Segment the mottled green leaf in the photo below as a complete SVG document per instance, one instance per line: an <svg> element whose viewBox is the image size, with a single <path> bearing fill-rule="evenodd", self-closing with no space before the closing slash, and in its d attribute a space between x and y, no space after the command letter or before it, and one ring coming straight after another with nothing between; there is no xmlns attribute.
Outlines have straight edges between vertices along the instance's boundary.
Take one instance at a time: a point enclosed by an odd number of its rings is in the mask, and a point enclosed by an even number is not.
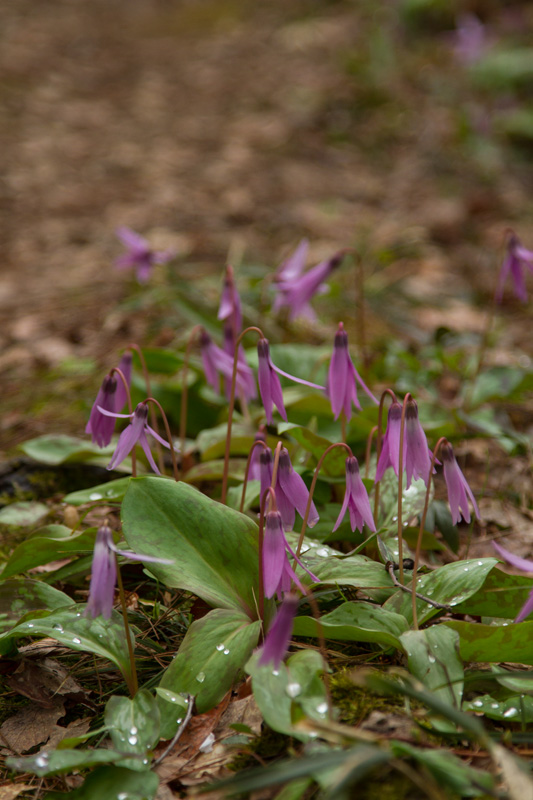
<svg viewBox="0 0 533 800"><path fill-rule="evenodd" d="M376 643L384 647L393 647L399 650L403 649L400 639L403 633L407 631L407 624L404 617L379 607L366 603L349 601L341 605L329 613L321 617L321 624L325 638L330 639ZM294 625L293 634L304 636L317 636L317 623L313 617L296 617Z"/></svg>
<svg viewBox="0 0 533 800"><path fill-rule="evenodd" d="M426 629L415 631L407 631L401 635L401 642L407 655L409 671L425 685L434 695L442 700L451 704L460 710L463 690L464 672L463 665L459 655L459 637L456 632L440 625L434 625Z"/></svg>
<svg viewBox="0 0 533 800"><path fill-rule="evenodd" d="M444 624L458 632L460 637L460 653L464 661L477 662L493 662L498 663L502 661L528 664L533 665L533 622L526 621L516 624L491 625L457 620L446 620Z"/></svg>
<svg viewBox="0 0 533 800"><path fill-rule="evenodd" d="M153 694L142 688L133 699L119 696L111 696L106 705L104 721L116 750L137 755L137 759L125 759L120 765L136 770L146 770L148 765L147 751L151 749L159 740L160 720L159 708Z"/></svg>
<svg viewBox="0 0 533 800"><path fill-rule="evenodd" d="M59 525L51 525L37 531L18 545L13 552L0 576L0 580L19 574L35 567L78 555L92 554L97 529L90 529L73 535L69 528Z"/></svg>
<svg viewBox="0 0 533 800"><path fill-rule="evenodd" d="M30 579L11 579L0 582L0 630L5 631L27 613L39 610L51 610L72 605L72 599L66 594L39 581Z"/></svg>
<svg viewBox="0 0 533 800"><path fill-rule="evenodd" d="M69 493L63 499L65 503L76 506L99 501L108 502L121 502L129 485L130 476L111 481L85 489Z"/></svg>

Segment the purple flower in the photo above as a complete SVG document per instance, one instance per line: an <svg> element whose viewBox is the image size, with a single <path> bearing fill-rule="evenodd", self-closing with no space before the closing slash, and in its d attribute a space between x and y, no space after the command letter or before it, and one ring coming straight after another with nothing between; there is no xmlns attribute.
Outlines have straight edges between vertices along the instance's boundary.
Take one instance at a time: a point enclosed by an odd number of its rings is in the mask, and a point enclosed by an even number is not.
<svg viewBox="0 0 533 800"><path fill-rule="evenodd" d="M310 382L287 373L274 365L270 356L269 343L267 339L263 338L258 340L257 348L258 352L258 380L260 393L268 424L272 424L272 418L273 405L277 407L280 414L285 421L287 421L287 415L284 406L281 386L277 373L297 383L324 391L325 387Z"/></svg>
<svg viewBox="0 0 533 800"><path fill-rule="evenodd" d="M113 606L114 592L116 581L116 566L115 553L129 559L148 562L169 564L173 561L116 549L113 541L111 529L105 524L98 529L94 549L88 603L84 614L93 618L101 615L106 619L110 618Z"/></svg>
<svg viewBox="0 0 533 800"><path fill-rule="evenodd" d="M493 541L493 545L500 556L512 566L519 570L524 572L533 573L533 561L527 560L513 554L503 548ZM533 610L533 589L530 593L526 602L521 609L514 621L517 623L523 621Z"/></svg>
<svg viewBox="0 0 533 800"><path fill-rule="evenodd" d="M138 405L132 414L124 414L112 413L100 407L99 410L106 416L118 418L127 418L132 421L121 433L114 453L107 469L111 470L118 466L129 454L136 444L140 444L152 469L155 473L160 474L159 470L153 459L148 442L146 438L146 431L154 437L164 446L170 449L170 445L166 440L162 438L147 424L148 410L146 403L143 402Z"/></svg>
<svg viewBox="0 0 533 800"><path fill-rule="evenodd" d="M226 274L218 314L218 320L229 320L234 335L239 335L242 329L242 312L239 294L235 285L233 269L229 264L226 268Z"/></svg>
<svg viewBox="0 0 533 800"><path fill-rule="evenodd" d="M233 370L233 364L234 358L215 344L207 332L203 328L200 334L201 355L206 379L216 393L219 393L219 383L218 372L229 382L230 389ZM239 393L243 393L248 398L252 398L256 395L255 382L252 370L239 357L237 365L236 388Z"/></svg>
<svg viewBox="0 0 533 800"><path fill-rule="evenodd" d="M455 526L460 520L462 515L465 522L469 523L471 518L467 497L469 497L473 506L476 518L480 520L480 513L474 496L457 462L451 446L448 442L444 442L441 446L440 450L442 459L444 475L447 487L449 503L453 522Z"/></svg>
<svg viewBox="0 0 533 800"><path fill-rule="evenodd" d="M289 283L300 277L304 270L309 246L309 241L303 238L294 252L281 264L276 273L274 279L274 283ZM279 294L275 302L274 308L276 311L276 303L279 299Z"/></svg>
<svg viewBox="0 0 533 800"><path fill-rule="evenodd" d="M274 303L274 312L285 306L289 307L289 319L292 320L300 316L304 316L313 321L317 318L309 303L313 296L323 290L325 280L329 277L333 270L339 266L345 254L341 250L329 259L317 265L300 276L289 280L283 280L277 283L278 294Z"/></svg>
<svg viewBox="0 0 533 800"><path fill-rule="evenodd" d="M402 407L399 402L394 401L389 407L387 428L382 443L382 447L376 470L375 481L381 481L385 472L388 467L392 466L396 475L399 476L399 461L400 439ZM404 457L403 462L405 465L405 453L406 443L404 439Z"/></svg>
<svg viewBox="0 0 533 800"><path fill-rule="evenodd" d="M260 666L269 663L273 664L274 669L278 669L282 662L287 652L292 634L294 618L298 609L299 599L295 593L290 593L285 595L282 603L270 628L263 644L259 651L260 655L258 662Z"/></svg>
<svg viewBox="0 0 533 800"><path fill-rule="evenodd" d="M265 516L265 528L263 542L263 580L265 597L270 598L276 594L280 597L290 590L292 580L303 593L303 588L289 562L288 553L297 560L298 564L306 571L314 582L319 582L318 578L306 568L296 556L288 543L284 533L281 514L277 511L270 511Z"/></svg>
<svg viewBox="0 0 533 800"><path fill-rule="evenodd" d="M507 241L507 252L500 272L499 281L495 296L496 302L501 303L503 298L503 288L508 276L511 275L514 291L519 300L525 303L528 301L528 296L523 272L524 266L533 272L533 251L526 249L515 234L511 232Z"/></svg>
<svg viewBox="0 0 533 800"><path fill-rule="evenodd" d="M417 404L413 399L407 400L405 416L405 432L404 439L406 448L405 453L406 485L406 490L410 487L412 480L420 478L427 484L430 475L431 465L432 453L427 444L427 439L419 420Z"/></svg>
<svg viewBox="0 0 533 800"><path fill-rule="evenodd" d="M287 448L281 448L276 481L274 489L278 508L283 522L283 526L286 531L291 531L294 527L296 509L303 519L309 497L309 491L300 475L293 469ZM261 498L266 490L271 485L273 470L273 457L270 448L261 448L260 461ZM319 516L315 504L311 503L308 521L308 526L312 527L317 523Z"/></svg>
<svg viewBox="0 0 533 800"><path fill-rule="evenodd" d="M469 66L479 61L487 47L485 27L475 15L471 14L464 14L459 17L457 27L455 34L454 51L457 60L466 66Z"/></svg>
<svg viewBox="0 0 533 800"><path fill-rule="evenodd" d="M353 402L357 409L361 409L357 394L357 382L361 387L374 402L378 402L359 375L352 362L348 349L348 336L341 321L334 340L334 346L328 374L327 390L335 420L343 410L347 420L351 419Z"/></svg>
<svg viewBox="0 0 533 800"><path fill-rule="evenodd" d="M123 374L129 387L131 387L132 363L132 355L130 351L126 351L123 355L119 364L118 367ZM127 395L126 390L119 376L117 379L117 388L115 402L115 411L118 412L122 410L127 400Z"/></svg>
<svg viewBox="0 0 533 800"><path fill-rule="evenodd" d="M154 265L166 263L173 258L174 253L170 251L153 251L150 246L147 240L127 227L121 227L116 230L116 234L126 247L128 251L114 262L117 268L135 268L137 272L137 276L138 282L142 284L147 282L151 274Z"/></svg>
<svg viewBox="0 0 533 800"><path fill-rule="evenodd" d="M106 375L103 381L91 410L89 420L86 427L85 432L92 435L92 441L100 447L104 447L110 444L114 432L115 424L115 419L103 414L101 408L113 413L116 409L117 380L114 376Z"/></svg>
<svg viewBox="0 0 533 800"><path fill-rule="evenodd" d="M257 446L253 450L252 457L250 463L248 476L250 480L261 480L261 474L260 457L262 452L267 450L263 447ZM266 430L264 425L261 425L254 438L254 443L260 441L266 444ZM261 485L261 498L263 493L263 489ZM272 456L269 449L268 451L272 460Z"/></svg>
<svg viewBox="0 0 533 800"><path fill-rule="evenodd" d="M333 530L333 533L339 527L345 515L347 509L349 509L350 520L352 532L356 529L362 531L365 522L370 530L375 533L376 529L367 492L361 479L358 462L354 456L346 458L346 486L345 495L341 510Z"/></svg>
<svg viewBox="0 0 533 800"><path fill-rule="evenodd" d="M247 401L257 398L256 382L253 372L247 362L244 350L241 343L238 352L238 359L237 388ZM235 338L232 325L229 322L224 325L224 338L223 349L226 354L230 356L231 360L232 370L235 350ZM229 377L224 377L224 390L225 396L229 399L231 391L231 373Z"/></svg>

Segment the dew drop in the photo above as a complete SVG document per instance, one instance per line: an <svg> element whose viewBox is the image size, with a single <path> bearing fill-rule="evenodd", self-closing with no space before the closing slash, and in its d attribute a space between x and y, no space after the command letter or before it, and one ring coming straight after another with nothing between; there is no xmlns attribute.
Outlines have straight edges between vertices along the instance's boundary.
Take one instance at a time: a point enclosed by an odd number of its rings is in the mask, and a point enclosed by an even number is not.
<svg viewBox="0 0 533 800"><path fill-rule="evenodd" d="M28 623L27 626L29 628L33 628L34 626L34 624L32 623Z"/></svg>
<svg viewBox="0 0 533 800"><path fill-rule="evenodd" d="M215 735L211 732L204 740L199 747L199 751L207 753L211 752L213 749L213 745L215 741Z"/></svg>
<svg viewBox="0 0 533 800"><path fill-rule="evenodd" d="M177 702L177 698L174 696L172 696L169 698L171 702Z"/></svg>
<svg viewBox="0 0 533 800"><path fill-rule="evenodd" d="M483 566L483 562L482 561L478 561L477 564L479 566Z"/></svg>
<svg viewBox="0 0 533 800"><path fill-rule="evenodd" d="M503 713L503 717L507 718L513 716L518 713L517 709L513 707L512 707L508 709Z"/></svg>
<svg viewBox="0 0 533 800"><path fill-rule="evenodd" d="M479 708L483 706L483 701L479 700L477 700L473 702L473 704L474 706Z"/></svg>
<svg viewBox="0 0 533 800"><path fill-rule="evenodd" d="M81 612L77 612L76 615L76 617L81 617Z"/></svg>
<svg viewBox="0 0 533 800"><path fill-rule="evenodd" d="M128 741L130 745L136 745L138 740L137 741L137 737L133 735L131 735L130 737L129 735Z"/></svg>
<svg viewBox="0 0 533 800"><path fill-rule="evenodd" d="M147 765L149 762L147 758L143 758L142 761L143 765Z"/></svg>
<svg viewBox="0 0 533 800"><path fill-rule="evenodd" d="M108 489L105 493L106 496L109 497L113 497L115 493L113 489Z"/></svg>
<svg viewBox="0 0 533 800"><path fill-rule="evenodd" d="M319 704L316 709L319 714L324 715L326 714L328 710L328 706L327 702L322 702L324 703Z"/></svg>
<svg viewBox="0 0 533 800"><path fill-rule="evenodd" d="M430 654L428 657L428 659L429 663L433 664L436 663L436 660L434 656Z"/></svg>
<svg viewBox="0 0 533 800"><path fill-rule="evenodd" d="M296 682L292 682L294 683L289 683L286 688L286 693L292 698L294 698L300 694L301 690L301 685Z"/></svg>
<svg viewBox="0 0 533 800"><path fill-rule="evenodd" d="M491 706L492 709L496 709L499 708L499 704L497 703L492 703Z"/></svg>
<svg viewBox="0 0 533 800"><path fill-rule="evenodd" d="M318 733L315 731L310 731L308 734L310 738L314 739L318 737Z"/></svg>
<svg viewBox="0 0 533 800"><path fill-rule="evenodd" d="M226 648L227 649L224 649L223 653L224 655L228 655L230 654L230 650Z"/></svg>
<svg viewBox="0 0 533 800"><path fill-rule="evenodd" d="M60 633L63 633L64 631L64 630L61 624L57 623L53 625L52 628Z"/></svg>
<svg viewBox="0 0 533 800"><path fill-rule="evenodd" d="M89 499L92 500L99 500L103 499L103 495L99 493L95 492L94 492L89 495Z"/></svg>
<svg viewBox="0 0 533 800"><path fill-rule="evenodd" d="M138 733L138 730L136 726L132 726L130 730L130 734L134 735Z"/></svg>
<svg viewBox="0 0 533 800"><path fill-rule="evenodd" d="M48 759L49 757L47 753L41 753L36 759L35 761L35 765L39 768L44 768L48 766Z"/></svg>
<svg viewBox="0 0 533 800"><path fill-rule="evenodd" d="M182 718L178 718L176 721L176 722L178 725L182 723Z"/></svg>
<svg viewBox="0 0 533 800"><path fill-rule="evenodd" d="M203 683L206 677L204 672L199 672L196 677L196 679L199 683Z"/></svg>
<svg viewBox="0 0 533 800"><path fill-rule="evenodd" d="M316 555L322 557L327 557L329 554L327 549L325 548L321 548L316 550Z"/></svg>
<svg viewBox="0 0 533 800"><path fill-rule="evenodd" d="M117 795L117 800L128 800L129 796L128 793L124 792L122 792Z"/></svg>
<svg viewBox="0 0 533 800"><path fill-rule="evenodd" d="M77 637L74 637L72 641L76 644L81 644L81 639Z"/></svg>
<svg viewBox="0 0 533 800"><path fill-rule="evenodd" d="M504 622L503 621L502 626L508 626L509 624L508 622Z"/></svg>
<svg viewBox="0 0 533 800"><path fill-rule="evenodd" d="M463 571L467 572L469 571L469 567L465 567L464 566Z"/></svg>
<svg viewBox="0 0 533 800"><path fill-rule="evenodd" d="M306 552L310 549L308 545L307 544L303 544L300 551L301 553L305 553Z"/></svg>
<svg viewBox="0 0 533 800"><path fill-rule="evenodd" d="M279 676L279 670L273 670L272 673L273 676L275 677Z"/></svg>
<svg viewBox="0 0 533 800"><path fill-rule="evenodd" d="M216 650L220 652L225 650L225 645L223 644L219 644L216 646Z"/></svg>

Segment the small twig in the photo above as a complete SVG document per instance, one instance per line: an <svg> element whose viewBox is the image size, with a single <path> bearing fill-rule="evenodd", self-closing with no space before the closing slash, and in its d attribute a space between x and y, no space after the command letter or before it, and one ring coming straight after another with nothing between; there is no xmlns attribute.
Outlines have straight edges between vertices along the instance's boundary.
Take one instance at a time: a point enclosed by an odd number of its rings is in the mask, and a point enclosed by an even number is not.
<svg viewBox="0 0 533 800"><path fill-rule="evenodd" d="M405 592L411 594L411 588L404 585L400 582L394 573L395 564L389 560L385 566L395 586ZM451 606L439 603L417 592L416 597L436 608L448 611L452 611Z"/></svg>
<svg viewBox="0 0 533 800"><path fill-rule="evenodd" d="M156 766L162 762L168 755L181 737L189 722L192 716L194 703L194 697L191 695L187 695L187 711L174 736L170 743L160 756L153 762L153 766Z"/></svg>

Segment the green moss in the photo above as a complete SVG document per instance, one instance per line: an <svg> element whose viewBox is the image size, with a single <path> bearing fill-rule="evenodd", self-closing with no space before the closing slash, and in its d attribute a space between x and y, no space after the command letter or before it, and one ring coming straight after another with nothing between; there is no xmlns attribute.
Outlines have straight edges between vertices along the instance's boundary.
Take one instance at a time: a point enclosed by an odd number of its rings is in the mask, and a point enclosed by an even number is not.
<svg viewBox="0 0 533 800"><path fill-rule="evenodd" d="M373 693L369 690L356 686L351 677L351 670L344 670L329 677L333 703L340 713L339 720L345 724L357 725L369 716L372 711L393 712L397 714L405 707L402 699L388 696L384 697Z"/></svg>

